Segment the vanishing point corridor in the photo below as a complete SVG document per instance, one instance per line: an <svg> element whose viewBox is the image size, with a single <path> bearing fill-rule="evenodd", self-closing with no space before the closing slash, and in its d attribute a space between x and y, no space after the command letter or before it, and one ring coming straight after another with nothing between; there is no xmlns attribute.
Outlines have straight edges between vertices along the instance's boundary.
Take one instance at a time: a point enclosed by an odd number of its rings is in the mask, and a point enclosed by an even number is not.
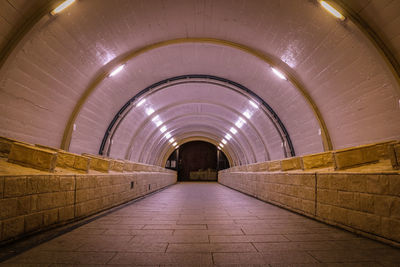
<svg viewBox="0 0 400 267"><path fill-rule="evenodd" d="M193 266L227 265L300 266L400 266L400 254L398 250L377 242L360 237L255 199L216 183L179 183L80 227L32 249L5 262L0 266L14 266L115 265L128 265L132 266L149 265L153 266L166 265Z"/></svg>

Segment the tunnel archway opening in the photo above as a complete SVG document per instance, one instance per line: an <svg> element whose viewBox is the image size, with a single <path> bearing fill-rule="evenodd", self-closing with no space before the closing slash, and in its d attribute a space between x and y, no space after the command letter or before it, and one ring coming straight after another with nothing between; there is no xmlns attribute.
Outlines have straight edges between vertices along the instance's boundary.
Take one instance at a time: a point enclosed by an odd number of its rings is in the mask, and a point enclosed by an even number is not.
<svg viewBox="0 0 400 267"><path fill-rule="evenodd" d="M225 154L214 145L210 143L202 141L192 141L184 144L172 152L167 161L165 167L171 169L176 170L178 174L178 181L217 181L218 177L217 176L219 170L225 169L230 167L229 162Z"/></svg>

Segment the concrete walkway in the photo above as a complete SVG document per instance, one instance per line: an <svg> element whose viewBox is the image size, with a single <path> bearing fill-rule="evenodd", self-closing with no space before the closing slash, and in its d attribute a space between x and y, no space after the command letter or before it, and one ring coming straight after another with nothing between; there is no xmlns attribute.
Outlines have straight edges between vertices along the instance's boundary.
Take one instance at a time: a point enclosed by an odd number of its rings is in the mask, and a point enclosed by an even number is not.
<svg viewBox="0 0 400 267"><path fill-rule="evenodd" d="M400 266L400 250L348 233L252 198L216 183L181 183L103 217L19 255L3 263L4 266L15 266L104 265L151 265L155 266L164 265L195 266L224 265L301 266Z"/></svg>

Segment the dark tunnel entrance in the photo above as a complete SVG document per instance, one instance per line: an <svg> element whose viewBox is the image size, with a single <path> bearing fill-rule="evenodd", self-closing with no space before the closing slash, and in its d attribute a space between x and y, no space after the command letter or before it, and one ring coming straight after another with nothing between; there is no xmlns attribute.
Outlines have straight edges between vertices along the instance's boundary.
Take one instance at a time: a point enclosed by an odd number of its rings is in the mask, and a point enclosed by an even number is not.
<svg viewBox="0 0 400 267"><path fill-rule="evenodd" d="M217 181L217 174L219 170L229 168L229 163L225 154L214 145L210 143L202 141L192 141L182 145L171 154L168 159L165 167L171 169L178 171L178 181Z"/></svg>

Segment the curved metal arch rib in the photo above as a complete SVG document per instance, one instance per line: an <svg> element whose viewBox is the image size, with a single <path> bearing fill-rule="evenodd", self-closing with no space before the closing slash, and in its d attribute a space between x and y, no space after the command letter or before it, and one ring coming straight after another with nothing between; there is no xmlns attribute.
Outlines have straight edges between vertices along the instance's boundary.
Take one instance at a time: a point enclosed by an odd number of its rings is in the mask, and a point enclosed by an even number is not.
<svg viewBox="0 0 400 267"><path fill-rule="evenodd" d="M276 113L263 99L249 89L242 85L233 81L223 78L211 75L197 74L193 74L191 75L186 75L178 76L166 79L153 84L142 90L123 105L119 111L114 117L107 129L105 133L99 150L99 154L102 155L109 153L111 143L110 141L118 127L119 123L121 122L137 100L144 95L149 94L172 82L177 83L182 82L187 82L191 79L206 79L231 85L244 93L244 94L253 98L261 104L265 109L267 115L275 126L280 134L282 140L287 147L286 156L295 156L295 151L289 134L285 126Z"/></svg>

